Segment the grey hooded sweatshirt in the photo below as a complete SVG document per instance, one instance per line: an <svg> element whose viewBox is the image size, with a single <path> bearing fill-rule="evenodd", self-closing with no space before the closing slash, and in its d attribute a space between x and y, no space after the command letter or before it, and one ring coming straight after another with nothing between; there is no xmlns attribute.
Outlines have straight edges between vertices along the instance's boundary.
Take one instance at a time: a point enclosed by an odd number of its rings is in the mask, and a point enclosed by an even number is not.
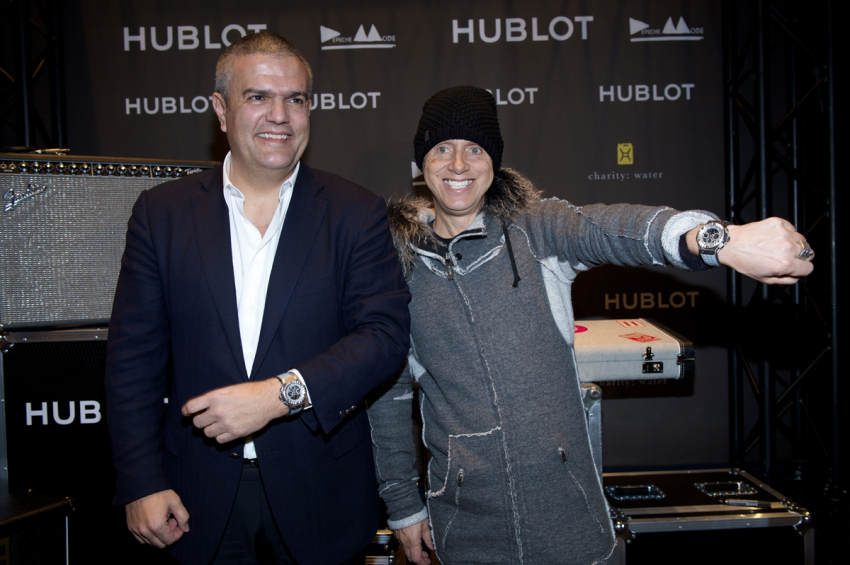
<svg viewBox="0 0 850 565"><path fill-rule="evenodd" d="M558 199L543 200L528 181L510 169L501 169L486 197L485 206L473 224L446 246L433 237L430 201L396 202L390 209L391 227L411 292L411 348L406 368L377 391L368 409L379 489L389 511L389 527L396 530L429 518L436 554L442 564L605 564L616 546L611 520L592 456L573 348L574 329L570 290L577 273L600 264L686 266L680 254L680 236L715 216L702 212L679 212L666 208L625 205L579 207ZM412 430L412 380L419 381L423 442L432 455L427 467L428 486L423 504L414 467L416 450Z"/></svg>

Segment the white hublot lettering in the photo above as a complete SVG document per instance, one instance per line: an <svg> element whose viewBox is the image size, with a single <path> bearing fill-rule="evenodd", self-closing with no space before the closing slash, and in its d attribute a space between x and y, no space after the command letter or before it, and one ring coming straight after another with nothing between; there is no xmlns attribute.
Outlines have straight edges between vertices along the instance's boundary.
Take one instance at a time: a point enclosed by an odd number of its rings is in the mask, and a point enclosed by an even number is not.
<svg viewBox="0 0 850 565"><path fill-rule="evenodd" d="M458 26L458 20L453 20L453 43L459 43L459 35L464 34L468 35L469 43L474 43L474 23L472 19L469 19L468 22L467 27L463 28Z"/></svg>
<svg viewBox="0 0 850 565"><path fill-rule="evenodd" d="M506 24L505 28L506 32L506 41L511 42L523 41L527 38L526 23L522 18L506 18Z"/></svg>
<svg viewBox="0 0 850 565"><path fill-rule="evenodd" d="M166 42L163 46L157 43L156 34L156 29L153 25L150 28L151 39L151 43L154 48L159 51L163 51L167 50L171 48L173 43L173 30L172 26L166 26Z"/></svg>
<svg viewBox="0 0 850 565"><path fill-rule="evenodd" d="M193 26L178 26L178 50L190 50L195 49L199 46L198 29Z"/></svg>
<svg viewBox="0 0 850 565"><path fill-rule="evenodd" d="M125 99L126 114L129 115L131 109L135 109L137 114L141 114L141 105L140 98L136 98L135 103L131 103L129 98Z"/></svg>
<svg viewBox="0 0 850 565"><path fill-rule="evenodd" d="M480 18L479 22L479 34L482 40L486 43L493 43L499 40L501 36L501 20L497 18L495 21L495 35L491 36L487 36L485 32L485 20Z"/></svg>
<svg viewBox="0 0 850 565"><path fill-rule="evenodd" d="M99 402L95 401L80 401L80 422L83 424L94 424L100 422L102 418L100 408Z"/></svg>
<svg viewBox="0 0 850 565"><path fill-rule="evenodd" d="M56 423L60 425L67 425L73 423L75 416L75 407L73 401L69 401L69 414L68 418L64 419L60 418L59 411L58 402L53 402L52 405L53 418Z"/></svg>
<svg viewBox="0 0 850 565"><path fill-rule="evenodd" d="M124 51L130 51L130 42L134 41L139 42L141 51L146 51L145 32L143 27L139 27L139 35L130 35L129 28L124 26L123 30L124 36Z"/></svg>
<svg viewBox="0 0 850 565"><path fill-rule="evenodd" d="M32 421L33 417L41 416L42 420L42 425L48 425L48 416L47 403L42 401L41 406L41 410L32 410L31 403L27 402L25 407L26 409L26 416L27 426L32 426Z"/></svg>

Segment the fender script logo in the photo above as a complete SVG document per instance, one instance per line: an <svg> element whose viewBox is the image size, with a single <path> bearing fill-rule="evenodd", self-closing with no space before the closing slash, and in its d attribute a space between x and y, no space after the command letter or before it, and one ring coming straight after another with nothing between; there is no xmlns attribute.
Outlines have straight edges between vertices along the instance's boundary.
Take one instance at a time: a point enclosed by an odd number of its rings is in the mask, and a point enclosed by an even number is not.
<svg viewBox="0 0 850 565"><path fill-rule="evenodd" d="M16 206L22 202L39 194L46 192L49 189L47 185L38 186L30 183L27 189L22 191L17 190L14 188L9 189L2 197L4 204L4 211L7 212L13 210Z"/></svg>

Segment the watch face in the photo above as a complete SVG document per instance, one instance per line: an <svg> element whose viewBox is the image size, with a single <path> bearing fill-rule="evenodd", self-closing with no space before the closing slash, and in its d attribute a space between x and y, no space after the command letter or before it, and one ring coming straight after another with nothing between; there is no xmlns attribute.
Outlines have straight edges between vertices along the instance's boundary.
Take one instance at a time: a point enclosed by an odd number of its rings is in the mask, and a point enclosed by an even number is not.
<svg viewBox="0 0 850 565"><path fill-rule="evenodd" d="M303 402L305 397L305 389L298 380L287 384L284 389L283 394L287 405L292 406L298 406L304 403Z"/></svg>
<svg viewBox="0 0 850 565"><path fill-rule="evenodd" d="M722 225L711 223L705 226L699 231L698 238L699 246L703 249L714 249L725 243L725 231Z"/></svg>

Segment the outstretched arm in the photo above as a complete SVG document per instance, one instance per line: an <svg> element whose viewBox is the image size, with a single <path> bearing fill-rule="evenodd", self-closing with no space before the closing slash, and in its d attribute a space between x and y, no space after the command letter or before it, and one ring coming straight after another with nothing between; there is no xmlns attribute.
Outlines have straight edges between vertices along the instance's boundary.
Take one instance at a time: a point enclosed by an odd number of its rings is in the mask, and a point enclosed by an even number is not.
<svg viewBox="0 0 850 565"><path fill-rule="evenodd" d="M793 284L813 271L813 266L811 262L798 258L806 238L795 230L791 223L781 218L769 218L764 220L743 225L728 225L729 241L717 254L717 258L720 263L765 284ZM687 233L688 249L695 254L699 253L696 237L700 225Z"/></svg>

